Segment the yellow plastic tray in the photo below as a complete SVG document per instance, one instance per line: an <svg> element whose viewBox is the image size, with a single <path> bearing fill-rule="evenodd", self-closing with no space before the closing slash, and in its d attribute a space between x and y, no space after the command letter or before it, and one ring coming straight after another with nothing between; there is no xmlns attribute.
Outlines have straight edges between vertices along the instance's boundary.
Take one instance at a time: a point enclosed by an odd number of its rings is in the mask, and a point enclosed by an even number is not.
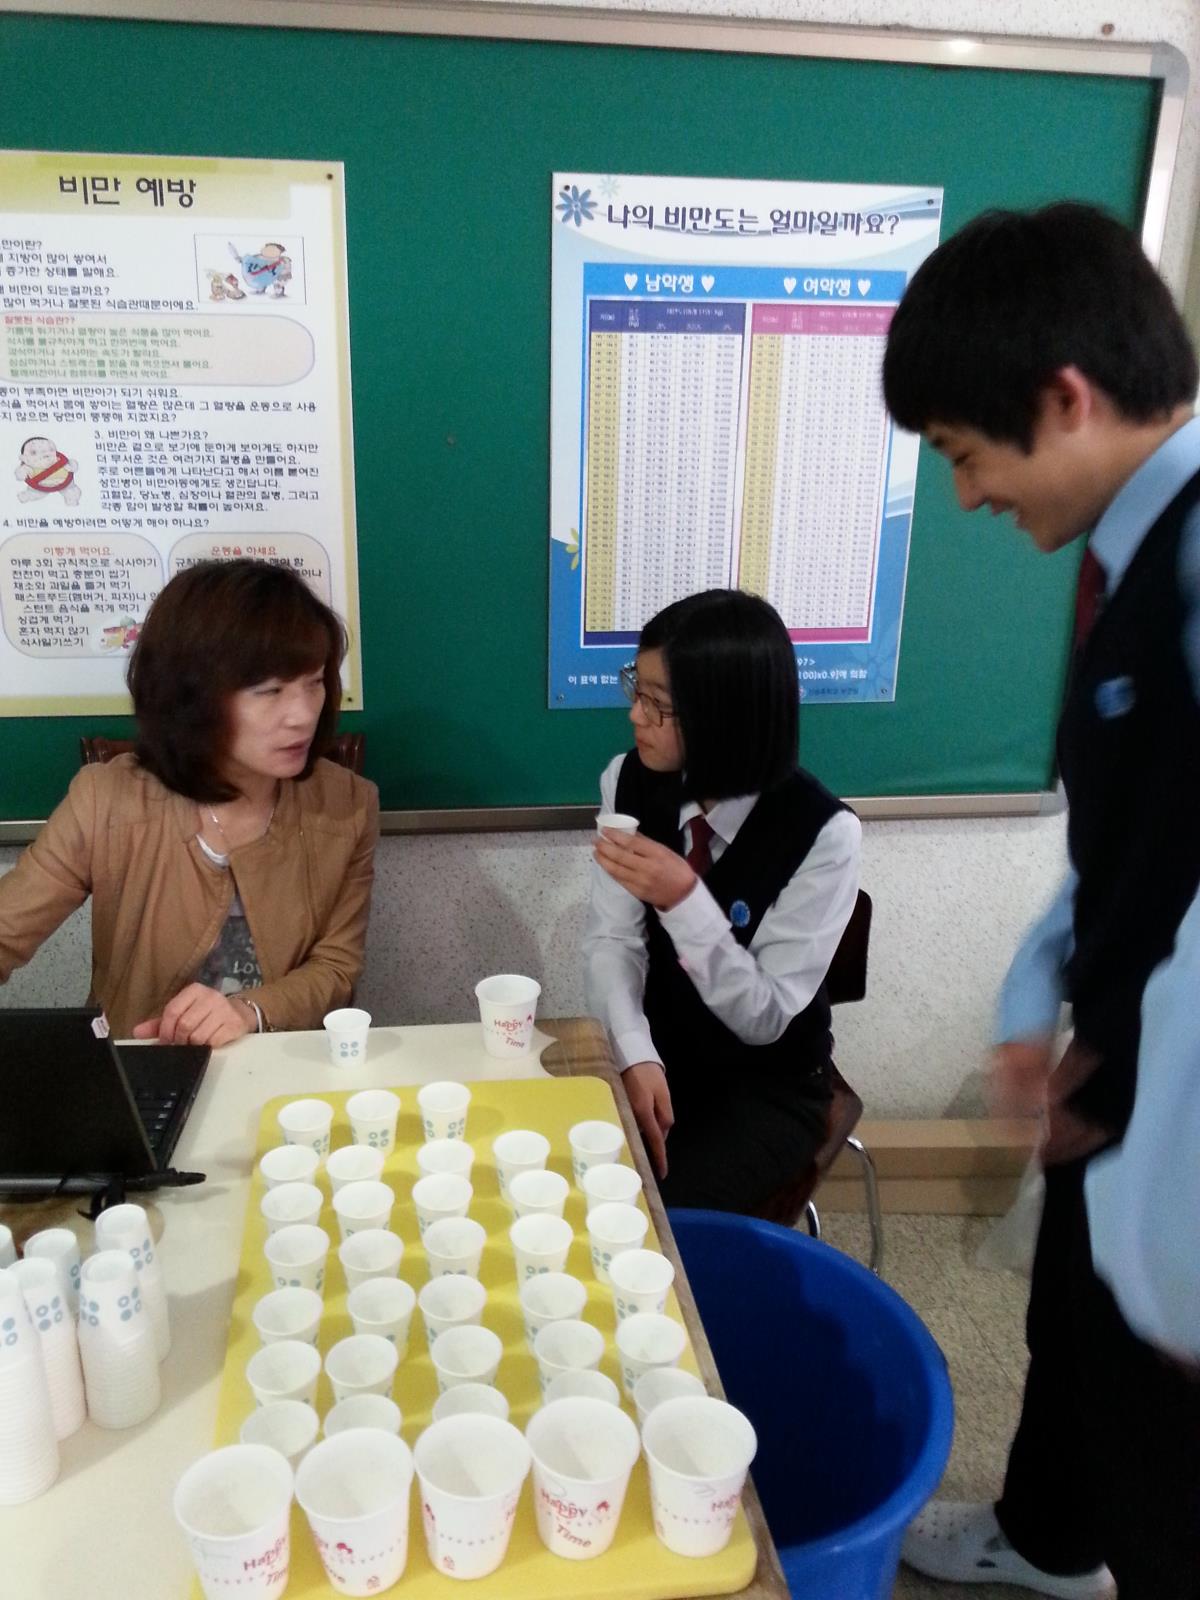
<svg viewBox="0 0 1200 1600"><path fill-rule="evenodd" d="M739 1511L730 1542L722 1553L700 1560L672 1555L653 1533L645 1462L640 1459L633 1474L615 1543L605 1555L587 1561L567 1561L548 1552L537 1535L530 1486L527 1479L506 1559L493 1575L467 1584L437 1572L428 1561L414 1484L406 1571L392 1592L409 1600L446 1600L467 1590L483 1600L672 1600L736 1592L750 1584L758 1556L745 1514ZM480 1276L489 1292L483 1320L505 1343L496 1383L509 1399L513 1423L522 1429L540 1402L536 1365L526 1343L508 1234L512 1214L500 1196L490 1143L504 1129L530 1127L551 1140L550 1167L572 1180L567 1130L577 1121L594 1118L620 1123L609 1086L594 1077L473 1083L467 1135L475 1150L471 1215L489 1231ZM259 1207L264 1187L256 1166L247 1215L218 1411L216 1444L235 1443L242 1423L255 1405L244 1367L259 1345L251 1318L253 1306L273 1285L262 1251L267 1232ZM400 1273L418 1293L429 1277L409 1191L419 1175L415 1153L422 1140L414 1087L403 1087L396 1143L382 1174L398 1195L391 1225L406 1245ZM392 1394L403 1412L402 1435L411 1446L428 1423L438 1390L419 1311L415 1311L407 1354L398 1369ZM600 1368L621 1385L614 1347L615 1316L610 1291L593 1279L582 1196L572 1183L565 1214L576 1234L565 1268L589 1286L585 1318L604 1332L608 1343ZM339 1233L322 1170L317 1179L328 1197L320 1222L332 1239L319 1344L322 1352L353 1331L346 1309L346 1285L336 1254ZM289 1600L333 1596L302 1512L293 1506ZM264 1105L259 1128L259 1154L282 1141L276 1114L291 1096ZM351 1142L343 1092L320 1095L334 1106L332 1148ZM323 1417L333 1400L324 1372L318 1388L318 1410ZM680 1365L697 1371L690 1343ZM683 1321L673 1292L667 1312ZM652 1222L646 1246L657 1246Z"/></svg>

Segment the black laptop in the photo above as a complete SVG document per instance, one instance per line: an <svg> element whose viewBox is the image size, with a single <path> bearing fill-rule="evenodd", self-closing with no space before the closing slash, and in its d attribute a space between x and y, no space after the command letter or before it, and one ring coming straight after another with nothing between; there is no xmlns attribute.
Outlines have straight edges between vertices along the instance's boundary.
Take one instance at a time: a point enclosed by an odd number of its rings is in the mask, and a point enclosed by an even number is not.
<svg viewBox="0 0 1200 1600"><path fill-rule="evenodd" d="M202 1175L173 1172L169 1161L199 1088L211 1052L204 1046L115 1045L108 1037L100 1012L96 1008L0 1009L0 1193L15 1197L111 1190L142 1190L199 1181Z"/></svg>

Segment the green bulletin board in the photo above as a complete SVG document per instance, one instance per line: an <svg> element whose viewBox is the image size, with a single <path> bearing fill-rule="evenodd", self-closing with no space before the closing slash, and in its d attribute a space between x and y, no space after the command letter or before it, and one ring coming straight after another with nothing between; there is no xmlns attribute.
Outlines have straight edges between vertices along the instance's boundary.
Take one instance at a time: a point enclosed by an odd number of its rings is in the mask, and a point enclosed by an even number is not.
<svg viewBox="0 0 1200 1600"><path fill-rule="evenodd" d="M550 175L555 169L933 185L945 188L944 238L987 206L1029 206L1069 196L1097 202L1138 224L1162 87L1154 78L991 70L659 48L0 14L0 147L339 160L345 163L365 711L344 720L367 734L367 765L387 809L544 806L594 802L600 768L628 739L621 712L553 712L546 708ZM802 760L836 791L852 796L1037 793L1053 783L1053 734L1066 660L1076 554L1042 558L1006 524L958 511L944 464L925 457L918 482L896 703L817 707L802 716ZM0 820L45 817L75 771L80 732L129 735L122 719L10 719L0 736Z"/></svg>

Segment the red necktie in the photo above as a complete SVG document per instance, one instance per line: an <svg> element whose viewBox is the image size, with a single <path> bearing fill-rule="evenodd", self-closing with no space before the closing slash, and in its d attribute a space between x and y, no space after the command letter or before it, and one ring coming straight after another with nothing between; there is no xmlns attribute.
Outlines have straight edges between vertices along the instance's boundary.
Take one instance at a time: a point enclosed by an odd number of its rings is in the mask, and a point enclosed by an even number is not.
<svg viewBox="0 0 1200 1600"><path fill-rule="evenodd" d="M1078 654L1083 647L1097 618L1105 595L1106 577L1104 568L1088 546L1085 550L1078 577L1073 638L1073 653Z"/></svg>
<svg viewBox="0 0 1200 1600"><path fill-rule="evenodd" d="M704 816L698 815L691 819L689 826L691 831L691 846L686 855L687 863L698 876L704 877L712 865L710 847L710 841L713 835L713 829Z"/></svg>

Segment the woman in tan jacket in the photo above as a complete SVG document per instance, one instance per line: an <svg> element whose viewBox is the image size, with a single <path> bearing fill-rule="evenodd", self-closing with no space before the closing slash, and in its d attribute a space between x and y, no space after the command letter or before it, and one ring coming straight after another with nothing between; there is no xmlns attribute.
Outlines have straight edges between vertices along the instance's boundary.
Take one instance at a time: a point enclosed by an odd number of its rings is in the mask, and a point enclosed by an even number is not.
<svg viewBox="0 0 1200 1600"><path fill-rule="evenodd" d="M92 992L116 1035L223 1047L250 1031L317 1028L327 1010L347 1004L362 968L378 821L375 785L320 757L336 725L345 634L340 620L292 572L253 560L201 563L173 577L154 602L133 652L127 676L139 727L136 752L82 770L30 848L0 883L0 983L90 895L92 899Z"/></svg>

